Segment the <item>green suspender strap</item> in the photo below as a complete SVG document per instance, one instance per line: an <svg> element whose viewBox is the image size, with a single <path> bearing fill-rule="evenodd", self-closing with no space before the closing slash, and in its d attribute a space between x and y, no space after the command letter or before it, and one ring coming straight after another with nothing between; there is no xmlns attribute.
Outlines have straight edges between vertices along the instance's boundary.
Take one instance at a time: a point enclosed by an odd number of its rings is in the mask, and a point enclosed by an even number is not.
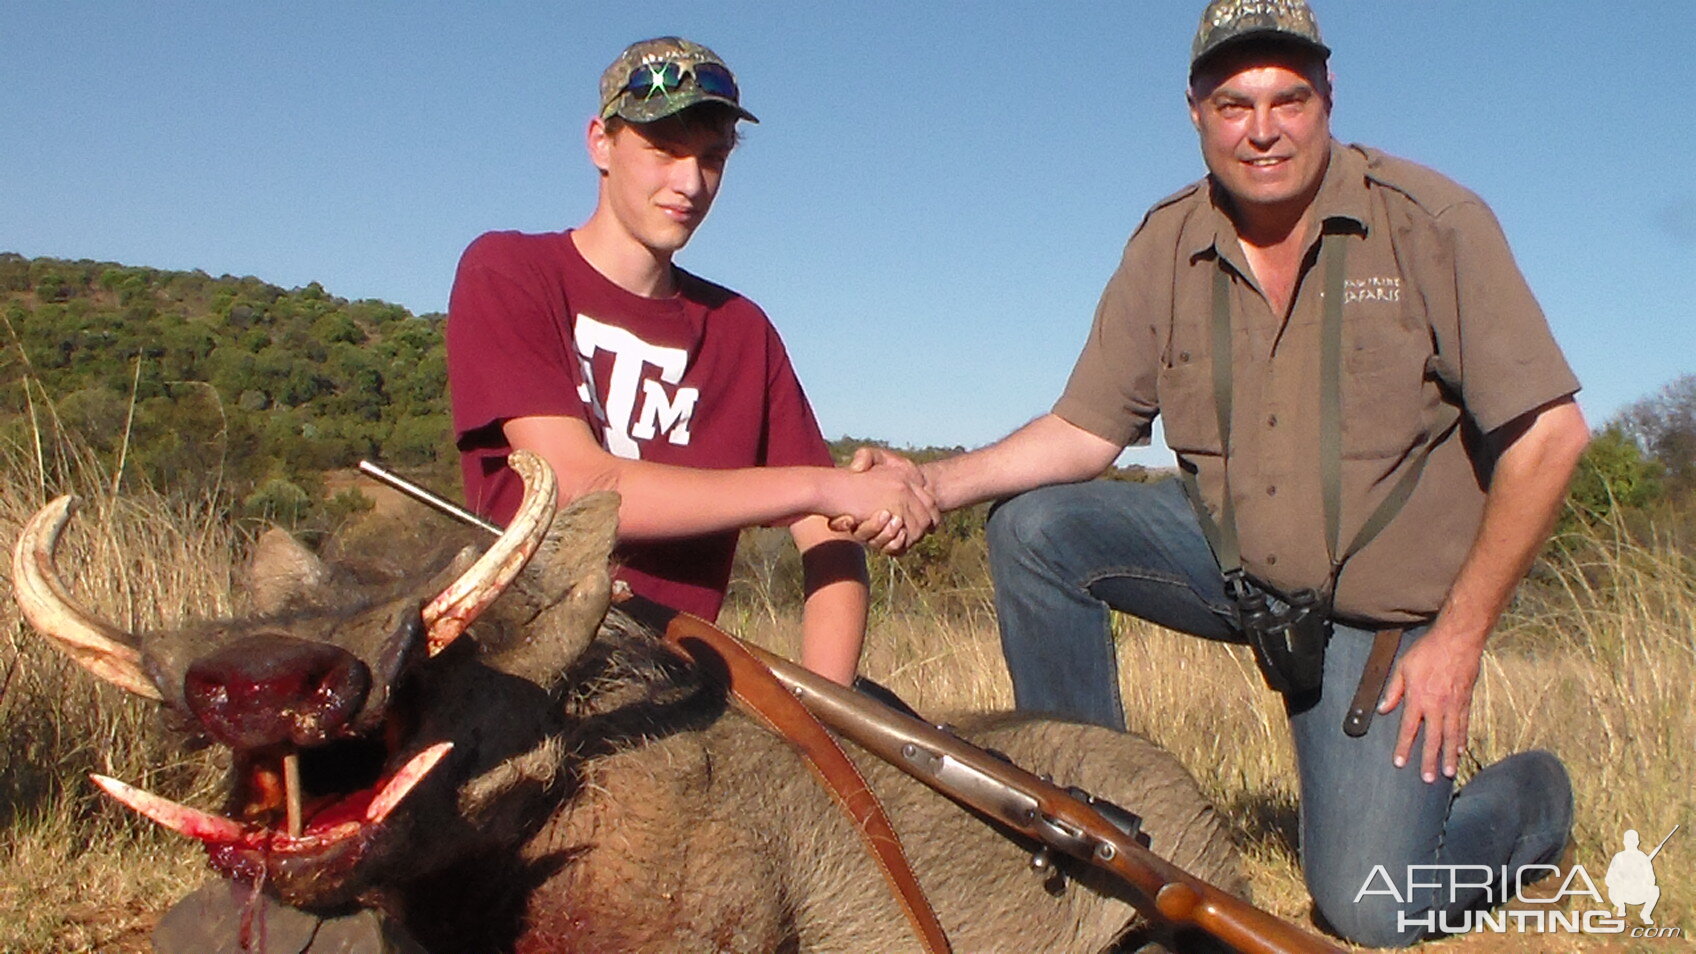
<svg viewBox="0 0 1696 954"><path fill-rule="evenodd" d="M1322 251L1325 262L1324 304L1321 331L1321 407L1320 454L1323 502L1331 570L1325 593L1328 599L1333 592L1345 562L1369 543L1390 523L1405 504L1419 480L1432 451L1459 426L1462 415L1457 407L1453 419L1419 446L1405 471L1378 506L1370 513L1346 548L1341 543L1341 428L1342 308L1344 301L1344 263L1348 238L1344 233L1329 233L1324 237Z"/></svg>
<svg viewBox="0 0 1696 954"><path fill-rule="evenodd" d="M1320 348L1320 401L1319 446L1321 486L1329 574L1319 590L1283 595L1297 610L1306 605L1326 615L1344 563L1385 529L1404 505L1417 484L1431 451L1459 426L1460 414L1420 445L1403 474L1345 547L1341 537L1342 457L1342 313L1348 233L1330 232L1322 235L1323 303ZM1223 497L1217 522L1204 505L1193 468L1181 465L1179 470L1203 531L1221 569L1227 591L1237 603L1241 623L1249 625L1243 611L1257 603L1261 614L1265 612L1264 596L1248 579L1243 569L1229 478L1232 398L1230 279L1221 263L1216 264L1213 287L1211 333L1213 386L1224 473ZM1293 681L1268 673L1268 680L1275 688ZM1309 655L1309 661L1316 664L1317 656Z"/></svg>
<svg viewBox="0 0 1696 954"><path fill-rule="evenodd" d="M1232 346L1229 300L1229 280L1223 267L1217 267L1214 275L1211 324L1212 378L1217 425L1221 448L1221 463L1226 475L1219 520L1215 521L1205 505L1194 472L1180 461L1179 471L1208 543L1223 573L1230 579L1241 571L1240 547L1236 531L1233 500L1229 489L1228 470L1233 391L1231 362Z"/></svg>

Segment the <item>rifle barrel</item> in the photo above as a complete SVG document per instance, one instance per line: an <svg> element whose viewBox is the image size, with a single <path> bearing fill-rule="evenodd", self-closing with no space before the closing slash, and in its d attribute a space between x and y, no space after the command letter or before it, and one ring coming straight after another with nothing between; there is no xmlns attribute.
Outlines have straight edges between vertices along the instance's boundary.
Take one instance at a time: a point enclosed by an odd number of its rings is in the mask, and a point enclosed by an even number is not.
<svg viewBox="0 0 1696 954"><path fill-rule="evenodd" d="M1668 833L1648 856L1651 861L1656 857L1664 846L1682 825L1675 825L1673 829Z"/></svg>

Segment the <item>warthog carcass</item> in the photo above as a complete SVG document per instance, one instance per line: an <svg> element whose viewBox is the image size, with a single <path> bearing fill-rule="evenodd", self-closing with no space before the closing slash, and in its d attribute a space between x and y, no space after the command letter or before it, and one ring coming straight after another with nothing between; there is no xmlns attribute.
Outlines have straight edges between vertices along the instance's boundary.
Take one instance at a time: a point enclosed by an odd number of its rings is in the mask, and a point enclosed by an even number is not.
<svg viewBox="0 0 1696 954"><path fill-rule="evenodd" d="M30 622L104 679L160 700L200 734L234 751L229 797L221 815L182 806L107 779L102 787L145 815L203 842L214 869L312 912L381 908L432 950L546 952L848 952L917 950L915 938L852 826L784 742L726 705L725 690L608 606L618 498L595 493L554 514L551 473L526 461L531 494L515 523L481 559L464 550L425 575L330 567L278 530L260 539L249 575L249 616L132 635L79 608L53 569L52 551L71 510L67 497L48 506L26 527L15 561L19 599ZM853 752L883 802L957 952L1099 952L1143 930L1124 890L1099 873L1060 862L1071 878L1037 877L1029 868L1031 845L1018 842L886 765ZM1236 856L1219 818L1175 758L1137 735L1005 713L952 719L960 733L1064 784L1081 786L1140 814L1154 851L1227 890L1241 889Z"/></svg>

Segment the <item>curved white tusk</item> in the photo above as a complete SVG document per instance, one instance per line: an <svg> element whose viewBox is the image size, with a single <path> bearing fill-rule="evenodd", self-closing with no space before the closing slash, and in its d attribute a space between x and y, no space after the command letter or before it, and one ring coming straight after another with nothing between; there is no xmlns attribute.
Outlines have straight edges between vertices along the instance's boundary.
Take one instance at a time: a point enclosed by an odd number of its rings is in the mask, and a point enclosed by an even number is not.
<svg viewBox="0 0 1696 954"><path fill-rule="evenodd" d="M429 654L433 656L459 637L477 616L491 604L519 574L540 545L557 509L557 480L551 468L540 456L526 450L516 450L509 456L509 463L524 482L525 493L516 515L492 546L463 574L423 608Z"/></svg>
<svg viewBox="0 0 1696 954"><path fill-rule="evenodd" d="M47 504L26 523L13 552L14 596L25 619L75 662L103 680L135 694L160 701L163 695L143 673L135 637L97 618L72 599L53 565L57 541L78 502L72 495L64 495Z"/></svg>

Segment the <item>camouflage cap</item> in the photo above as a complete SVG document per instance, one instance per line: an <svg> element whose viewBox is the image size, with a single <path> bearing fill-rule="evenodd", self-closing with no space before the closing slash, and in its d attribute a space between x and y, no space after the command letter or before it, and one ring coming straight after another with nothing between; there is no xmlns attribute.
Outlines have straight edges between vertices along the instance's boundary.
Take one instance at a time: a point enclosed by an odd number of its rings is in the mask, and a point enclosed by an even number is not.
<svg viewBox="0 0 1696 954"><path fill-rule="evenodd" d="M1201 61L1222 48L1253 39L1268 39L1288 41L1311 48L1324 58L1331 52L1322 41L1316 18L1305 0L1211 0L1204 12L1192 45L1191 76Z"/></svg>
<svg viewBox="0 0 1696 954"><path fill-rule="evenodd" d="M741 107L735 77L719 56L705 46L672 35L640 41L627 47L602 74L600 82L602 120L617 115L633 123L650 123L702 102L721 102L731 107L740 118L757 123L757 118Z"/></svg>

